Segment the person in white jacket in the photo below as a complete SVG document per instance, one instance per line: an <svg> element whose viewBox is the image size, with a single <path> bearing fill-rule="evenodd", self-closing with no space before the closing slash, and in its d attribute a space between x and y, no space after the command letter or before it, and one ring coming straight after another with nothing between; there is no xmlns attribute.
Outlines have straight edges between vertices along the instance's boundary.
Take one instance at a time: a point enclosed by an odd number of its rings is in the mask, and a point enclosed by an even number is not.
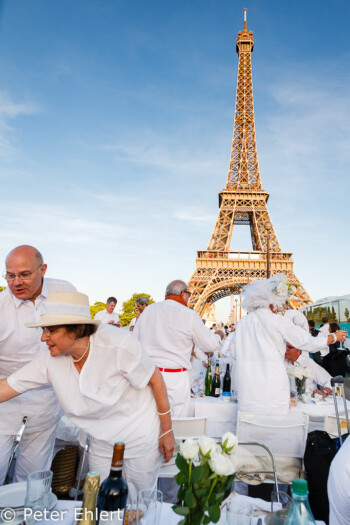
<svg viewBox="0 0 350 525"><path fill-rule="evenodd" d="M242 306L248 313L237 325L235 334L230 347L232 355L235 360L235 377L237 382L238 398L238 407L241 411L265 413L288 413L290 406L290 393L288 376L284 364L285 349L287 341L298 349L310 352L315 352L334 340L345 340L346 332L340 331L332 336L319 335L315 338L301 328L282 316L274 314L274 310L284 305L289 297L289 288L284 274L276 274L268 279L256 280L243 288L242 295L243 299Z"/></svg>

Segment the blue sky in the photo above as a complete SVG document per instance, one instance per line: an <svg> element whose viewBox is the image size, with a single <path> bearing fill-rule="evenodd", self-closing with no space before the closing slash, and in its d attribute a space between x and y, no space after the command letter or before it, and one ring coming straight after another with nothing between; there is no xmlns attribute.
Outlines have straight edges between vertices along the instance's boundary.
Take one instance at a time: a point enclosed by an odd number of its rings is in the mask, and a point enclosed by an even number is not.
<svg viewBox="0 0 350 525"><path fill-rule="evenodd" d="M315 0L290 2L278 0L176 0L3 0L0 4L0 219L1 262L12 247L26 242L40 248L49 266L47 276L67 279L90 296L91 302L116 294L120 304L134 292L146 292L161 301L166 284L174 278L189 279L195 268L196 249L206 249L218 212L217 193L225 187L231 149L237 72L236 37L243 24L242 7L248 7L248 29L254 30L255 46L252 58L258 155L263 188L270 192L269 209L283 251L293 251L296 274L313 298L350 293L348 274L350 255L348 218L350 155L350 45L348 35L350 4L349 0ZM235 228L231 249L251 249L248 231L244 227Z"/></svg>

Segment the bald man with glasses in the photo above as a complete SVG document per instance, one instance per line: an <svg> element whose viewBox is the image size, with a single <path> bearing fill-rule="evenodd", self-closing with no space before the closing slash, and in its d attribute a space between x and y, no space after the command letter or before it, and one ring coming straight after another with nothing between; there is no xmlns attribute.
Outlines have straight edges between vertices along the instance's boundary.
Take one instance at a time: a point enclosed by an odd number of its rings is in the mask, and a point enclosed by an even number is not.
<svg viewBox="0 0 350 525"><path fill-rule="evenodd" d="M40 341L41 329L34 330L26 327L26 323L37 322L43 310L47 294L53 291L76 291L72 284L65 281L45 278L47 267L40 252L32 246L22 245L13 249L6 258L6 270L3 276L7 282L7 287L0 295L0 378L7 377L33 359L39 351L47 351ZM33 390L0 406L0 485L4 484L14 435L18 432L24 416L27 416L27 424L17 452L17 457L13 480L14 482L25 481L28 475L34 471L50 469L57 425L61 417L61 409L55 394L51 387L46 385L38 389Z"/></svg>

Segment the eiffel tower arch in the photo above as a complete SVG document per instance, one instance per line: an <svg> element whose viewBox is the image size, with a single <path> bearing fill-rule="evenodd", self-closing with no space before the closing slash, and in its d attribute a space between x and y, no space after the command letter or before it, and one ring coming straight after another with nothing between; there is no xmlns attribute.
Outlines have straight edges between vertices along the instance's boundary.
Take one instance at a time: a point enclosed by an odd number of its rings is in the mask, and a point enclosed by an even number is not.
<svg viewBox="0 0 350 525"><path fill-rule="evenodd" d="M234 126L230 161L226 187L219 194L219 214L206 250L197 252L196 269L188 283L192 294L188 305L203 316L214 302L226 296L240 294L242 287L255 279L267 278L267 258L268 238L270 253L270 273L285 273L289 282L295 285L297 290L293 308L312 303L310 297L294 274L292 253L282 251L270 217L267 205L269 193L262 189L256 146L251 57L254 46L253 32L247 30L246 9L244 9L244 29L237 34L236 49L239 57ZM234 251L230 249L233 226L249 225L253 249L249 251Z"/></svg>

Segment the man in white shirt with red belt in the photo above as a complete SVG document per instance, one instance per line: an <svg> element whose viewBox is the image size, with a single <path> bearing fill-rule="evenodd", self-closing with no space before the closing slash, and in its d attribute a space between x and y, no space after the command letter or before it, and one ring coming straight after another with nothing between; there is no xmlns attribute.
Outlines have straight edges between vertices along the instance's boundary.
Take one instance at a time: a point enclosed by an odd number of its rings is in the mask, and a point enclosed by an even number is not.
<svg viewBox="0 0 350 525"><path fill-rule="evenodd" d="M164 301L150 305L143 312L135 326L134 333L149 356L153 358L162 374L167 387L173 417L184 417L188 416L190 405L190 386L189 371L191 367L191 352L194 344L206 352L213 352L219 347L223 334L214 332L205 327L199 315L187 306L191 294L186 283L176 279L167 286Z"/></svg>
<svg viewBox="0 0 350 525"><path fill-rule="evenodd" d="M25 323L35 322L39 319L42 305L45 301L48 293L52 291L74 291L74 287L66 281L44 278L47 267L39 251L35 247L23 245L13 249L6 258L6 271L5 276L8 286L0 295L0 378L6 377L18 370L28 363L39 353L41 346L40 340L42 333L41 329L26 328ZM19 398L15 398L0 406L0 486L4 483L14 436L18 431L24 416L28 418L25 430L17 452L16 465L13 482L25 481L30 472L49 469L51 464L55 438L56 428L62 414L56 395L50 386L45 386L28 392Z"/></svg>

